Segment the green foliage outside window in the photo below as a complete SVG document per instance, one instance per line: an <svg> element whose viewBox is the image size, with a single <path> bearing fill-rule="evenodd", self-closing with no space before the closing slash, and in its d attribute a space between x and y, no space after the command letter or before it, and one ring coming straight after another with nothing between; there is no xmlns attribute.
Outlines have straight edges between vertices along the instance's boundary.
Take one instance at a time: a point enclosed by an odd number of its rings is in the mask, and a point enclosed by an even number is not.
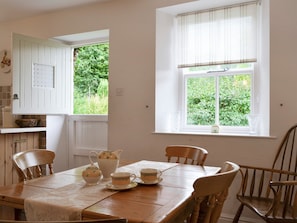
<svg viewBox="0 0 297 223"><path fill-rule="evenodd" d="M250 75L242 74L240 75L233 75L219 76L219 97L219 101L218 105L219 109L219 124L222 126L248 126L247 116L250 112L251 90L251 80ZM211 76L209 77L191 77L187 79L187 125L211 125L215 124L216 106L216 77Z"/></svg>
<svg viewBox="0 0 297 223"><path fill-rule="evenodd" d="M188 79L187 86L187 124L192 125L211 125L215 123L215 78L211 77L201 78L194 77Z"/></svg>
<svg viewBox="0 0 297 223"><path fill-rule="evenodd" d="M220 125L225 126L248 126L247 116L250 112L251 90L250 75L236 75L220 77L220 91L219 106L220 110L219 114L220 120Z"/></svg>
<svg viewBox="0 0 297 223"><path fill-rule="evenodd" d="M108 86L109 64L109 45L107 42L102 44L79 47L74 50L74 114L108 114Z"/></svg>

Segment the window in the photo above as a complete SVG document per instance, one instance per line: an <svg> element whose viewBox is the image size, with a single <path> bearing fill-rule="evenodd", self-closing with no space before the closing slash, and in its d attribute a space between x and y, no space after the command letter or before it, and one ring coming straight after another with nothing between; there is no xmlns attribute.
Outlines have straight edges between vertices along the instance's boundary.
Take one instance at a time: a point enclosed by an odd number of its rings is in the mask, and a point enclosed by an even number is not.
<svg viewBox="0 0 297 223"><path fill-rule="evenodd" d="M216 124L226 132L231 129L236 129L236 131L246 132L248 124L247 115L251 113L252 103L252 85L254 69L252 63L244 64L222 65L190 68L184 68L181 70L183 77L183 86L182 121L181 129L185 131L209 131L209 126Z"/></svg>
<svg viewBox="0 0 297 223"><path fill-rule="evenodd" d="M256 2L235 1L231 0L225 1L228 5L216 5L219 1L211 1L203 0L164 8L157 9L156 49L156 111L155 132L165 132L191 134L204 133L211 134L211 126L217 123L220 127L220 133L236 135L240 134L251 135L249 123L253 124L253 135L269 135L269 37L268 1L264 0L260 4ZM254 117L251 122L249 117Z"/></svg>

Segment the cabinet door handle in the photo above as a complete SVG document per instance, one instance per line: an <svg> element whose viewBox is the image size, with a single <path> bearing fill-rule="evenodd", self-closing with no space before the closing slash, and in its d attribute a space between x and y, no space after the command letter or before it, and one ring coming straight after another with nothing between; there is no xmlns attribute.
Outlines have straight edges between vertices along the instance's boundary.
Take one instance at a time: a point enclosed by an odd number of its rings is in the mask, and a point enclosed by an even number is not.
<svg viewBox="0 0 297 223"><path fill-rule="evenodd" d="M19 98L18 94L13 94L13 100L18 100Z"/></svg>

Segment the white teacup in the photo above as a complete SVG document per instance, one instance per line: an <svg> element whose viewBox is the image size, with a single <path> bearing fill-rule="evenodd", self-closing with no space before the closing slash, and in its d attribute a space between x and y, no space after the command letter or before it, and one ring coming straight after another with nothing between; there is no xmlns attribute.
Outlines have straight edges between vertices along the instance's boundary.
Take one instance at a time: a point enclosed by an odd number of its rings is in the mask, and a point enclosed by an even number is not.
<svg viewBox="0 0 297 223"><path fill-rule="evenodd" d="M112 185L119 188L124 188L128 186L129 184L135 180L136 176L135 174L132 174L128 172L115 172L111 174L112 181Z"/></svg>
<svg viewBox="0 0 297 223"><path fill-rule="evenodd" d="M160 170L153 168L143 168L145 169L141 169L140 173L141 177L141 180L145 183L152 183L156 182L161 178L159 177L163 174L162 173Z"/></svg>

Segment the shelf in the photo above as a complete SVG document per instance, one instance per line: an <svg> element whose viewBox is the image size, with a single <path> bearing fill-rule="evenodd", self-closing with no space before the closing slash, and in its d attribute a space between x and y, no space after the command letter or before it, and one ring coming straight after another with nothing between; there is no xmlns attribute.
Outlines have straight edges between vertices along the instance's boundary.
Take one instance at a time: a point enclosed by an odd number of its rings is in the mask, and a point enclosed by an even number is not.
<svg viewBox="0 0 297 223"><path fill-rule="evenodd" d="M35 132L39 132L46 131L46 127L32 127L28 128L0 128L0 134L17 133Z"/></svg>

